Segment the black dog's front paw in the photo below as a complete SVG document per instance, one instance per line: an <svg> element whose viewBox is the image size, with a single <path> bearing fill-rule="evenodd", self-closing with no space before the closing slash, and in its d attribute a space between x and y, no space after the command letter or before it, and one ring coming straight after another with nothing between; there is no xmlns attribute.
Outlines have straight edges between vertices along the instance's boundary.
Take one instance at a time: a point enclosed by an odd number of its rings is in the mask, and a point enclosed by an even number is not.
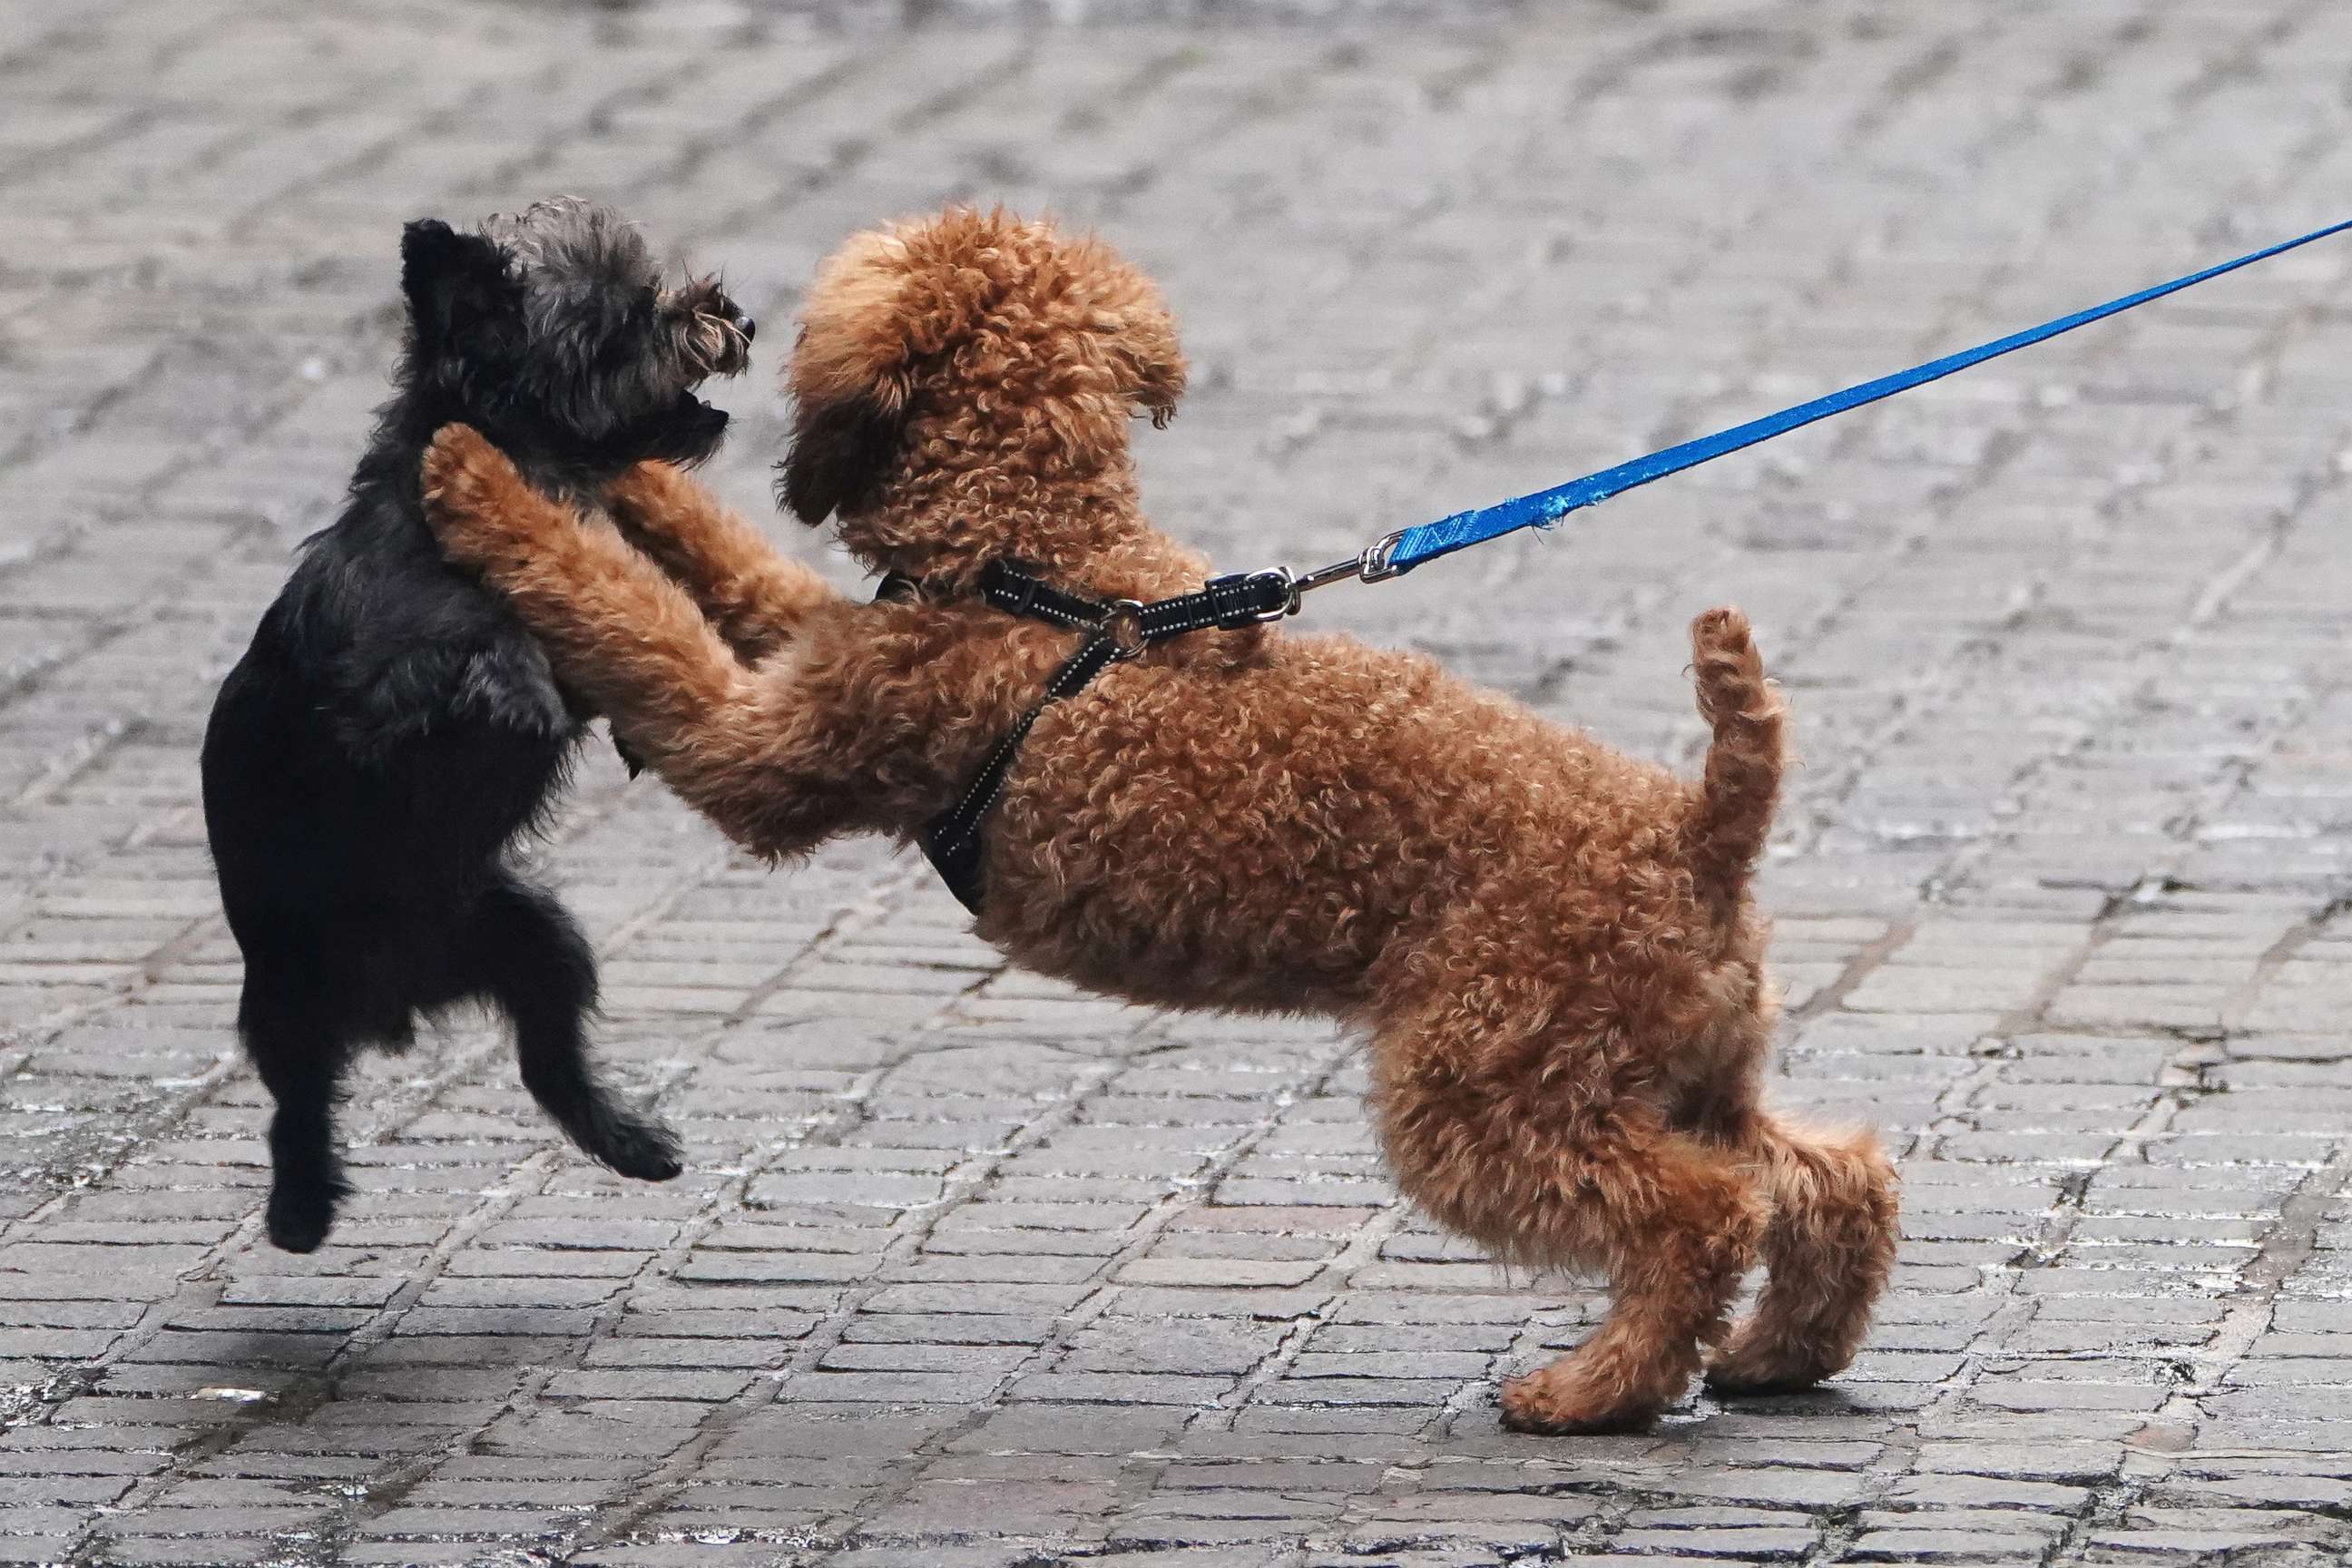
<svg viewBox="0 0 2352 1568"><path fill-rule="evenodd" d="M622 1175L650 1182L664 1182L677 1177L683 1170L682 1147L677 1134L664 1123L651 1116L616 1110L592 1142L583 1141L586 1152Z"/></svg>
<svg viewBox="0 0 2352 1568"><path fill-rule="evenodd" d="M291 1187L282 1183L273 1187L266 1211L266 1228L272 1245L290 1253L306 1254L318 1248L332 1226L339 1193L314 1187Z"/></svg>

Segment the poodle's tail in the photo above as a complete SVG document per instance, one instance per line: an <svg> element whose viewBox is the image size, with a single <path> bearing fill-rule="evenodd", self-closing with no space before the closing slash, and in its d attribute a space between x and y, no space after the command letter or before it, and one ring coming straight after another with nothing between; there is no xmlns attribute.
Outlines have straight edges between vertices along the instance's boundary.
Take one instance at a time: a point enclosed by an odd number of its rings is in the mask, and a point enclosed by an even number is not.
<svg viewBox="0 0 2352 1568"><path fill-rule="evenodd" d="M1703 783L1685 830L1691 869L1703 893L1736 902L1769 834L1784 764L1784 702L1766 679L1747 617L1735 607L1706 611L1692 625L1694 664L1699 710L1713 729L1713 741L1706 760Z"/></svg>

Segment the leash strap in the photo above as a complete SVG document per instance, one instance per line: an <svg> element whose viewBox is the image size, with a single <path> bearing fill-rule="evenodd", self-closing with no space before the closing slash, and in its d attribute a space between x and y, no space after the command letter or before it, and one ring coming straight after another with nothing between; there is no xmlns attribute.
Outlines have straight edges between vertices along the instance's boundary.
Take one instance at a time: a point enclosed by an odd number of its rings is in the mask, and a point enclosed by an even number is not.
<svg viewBox="0 0 2352 1568"><path fill-rule="evenodd" d="M985 892L982 826L1003 792L1023 742L1047 707L1078 693L1110 664L1137 657L1155 644L1209 627L1234 629L1287 615L1296 603L1288 573L1266 572L1214 578L1195 593L1147 603L1125 599L1106 603L1064 592L1017 567L993 562L982 571L980 592L988 604L1015 616L1042 620L1087 634L1076 653L1055 671L1042 700L1025 712L991 752L953 807L926 824L918 843L951 893L974 916L982 912ZM879 597L902 597L916 585L895 574L885 581Z"/></svg>
<svg viewBox="0 0 2352 1568"><path fill-rule="evenodd" d="M1841 390L1719 432L1671 447L1553 488L1402 531L1372 546L1362 558L1364 581L1380 581L1461 549L1527 527L1546 527L1572 511L1822 419L1886 398L2351 228L2347 220L1948 356Z"/></svg>

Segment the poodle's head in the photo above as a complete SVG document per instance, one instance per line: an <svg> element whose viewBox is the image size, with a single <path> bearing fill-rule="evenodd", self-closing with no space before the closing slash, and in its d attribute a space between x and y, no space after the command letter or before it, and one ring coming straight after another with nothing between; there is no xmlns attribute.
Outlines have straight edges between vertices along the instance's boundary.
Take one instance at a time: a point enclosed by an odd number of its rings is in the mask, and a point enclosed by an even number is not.
<svg viewBox="0 0 2352 1568"><path fill-rule="evenodd" d="M806 302L787 381L796 408L793 444L779 486L783 503L810 524L836 515L844 542L869 565L965 578L990 556L1013 556L1046 567L1082 561L1108 520L1102 507L1055 502L1131 493L1128 438L1132 417L1165 424L1184 387L1185 366L1169 310L1152 282L1097 239L1063 235L1048 223L956 206L934 217L856 235L823 265Z"/></svg>

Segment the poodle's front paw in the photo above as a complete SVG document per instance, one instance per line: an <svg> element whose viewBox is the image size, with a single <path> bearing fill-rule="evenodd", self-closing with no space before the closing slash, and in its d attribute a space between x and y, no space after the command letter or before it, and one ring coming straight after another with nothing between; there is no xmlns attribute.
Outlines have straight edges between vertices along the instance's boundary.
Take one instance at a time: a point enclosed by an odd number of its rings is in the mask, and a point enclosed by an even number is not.
<svg viewBox="0 0 2352 1568"><path fill-rule="evenodd" d="M656 458L638 462L612 481L607 493L609 503L639 527L666 521L667 513L678 508L680 496L691 483L677 467Z"/></svg>
<svg viewBox="0 0 2352 1568"><path fill-rule="evenodd" d="M504 499L517 489L528 487L507 456L470 426L452 423L436 432L427 447L422 466L425 512L428 523L451 558L478 564L510 550L518 542L508 537L509 529L530 515L530 509L509 507Z"/></svg>
<svg viewBox="0 0 2352 1568"><path fill-rule="evenodd" d="M1547 1435L1576 1435L1632 1432L1647 1428L1672 1397L1655 1387L1605 1375L1596 1358L1571 1355L1505 1383L1501 1392L1501 1420L1506 1427L1521 1432Z"/></svg>

